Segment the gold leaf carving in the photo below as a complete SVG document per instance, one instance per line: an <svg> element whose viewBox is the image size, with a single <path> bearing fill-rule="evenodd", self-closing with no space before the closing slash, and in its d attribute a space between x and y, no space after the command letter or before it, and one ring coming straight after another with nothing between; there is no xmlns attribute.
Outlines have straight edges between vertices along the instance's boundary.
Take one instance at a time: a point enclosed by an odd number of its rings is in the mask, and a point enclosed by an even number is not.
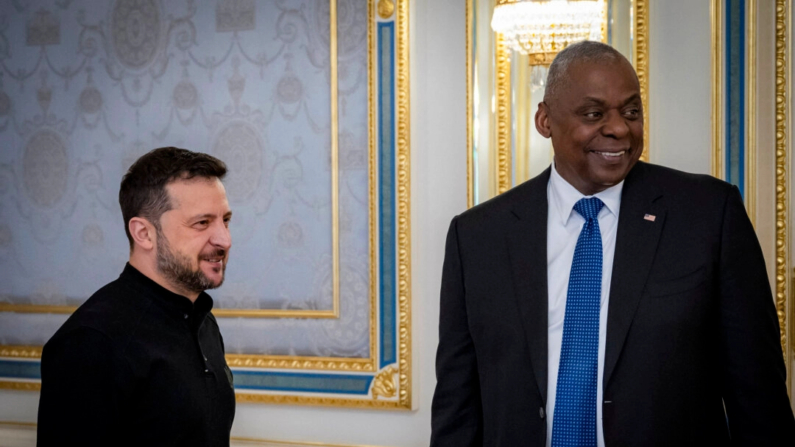
<svg viewBox="0 0 795 447"><path fill-rule="evenodd" d="M395 8L394 3L389 0L380 0L378 4L378 12L379 16L383 19L387 19L393 15Z"/></svg>
<svg viewBox="0 0 795 447"><path fill-rule="evenodd" d="M390 366L378 373L375 377L372 387L372 395L373 399L377 399L380 396L387 398L391 398L395 396L396 392L396 385L393 377L398 371L394 368Z"/></svg>
<svg viewBox="0 0 795 447"><path fill-rule="evenodd" d="M788 226L787 218L788 212L787 193L788 159L788 131L787 124L789 119L788 112L788 47L787 49L788 35L787 10L789 2L785 0L776 0L775 51L775 105L776 115L775 120L776 140L775 144L776 150L775 157L776 177L775 181L776 221L775 298L775 303L779 321L782 351L786 360L788 351L787 316L786 312L787 298L787 278L788 240L787 236Z"/></svg>
<svg viewBox="0 0 795 447"><path fill-rule="evenodd" d="M512 187L511 168L511 137L510 133L511 127L511 113L510 109L511 93L511 71L510 50L503 35L498 33L495 38L496 52L495 50L496 106L497 163L497 194L501 194Z"/></svg>

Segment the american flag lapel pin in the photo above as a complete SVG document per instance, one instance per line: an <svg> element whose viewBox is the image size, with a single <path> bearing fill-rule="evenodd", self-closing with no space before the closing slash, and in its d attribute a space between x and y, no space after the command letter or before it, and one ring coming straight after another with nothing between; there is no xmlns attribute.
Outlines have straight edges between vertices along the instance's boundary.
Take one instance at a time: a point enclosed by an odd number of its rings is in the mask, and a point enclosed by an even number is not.
<svg viewBox="0 0 795 447"><path fill-rule="evenodd" d="M654 222L656 218L656 216L651 214L645 214L644 217L645 220L652 222Z"/></svg>

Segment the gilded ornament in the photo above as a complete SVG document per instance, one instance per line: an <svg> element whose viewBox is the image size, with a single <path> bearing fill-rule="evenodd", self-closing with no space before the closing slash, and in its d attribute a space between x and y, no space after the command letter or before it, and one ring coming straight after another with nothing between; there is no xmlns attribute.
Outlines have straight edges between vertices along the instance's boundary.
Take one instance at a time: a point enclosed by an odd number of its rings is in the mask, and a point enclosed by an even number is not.
<svg viewBox="0 0 795 447"><path fill-rule="evenodd" d="M410 273L411 246L410 239L411 230L409 222L410 210L410 134L409 39L408 0L399 0L397 7L397 108L397 137L398 209L398 324L399 408L411 408L411 395L409 391L411 384L411 304L410 292L411 288Z"/></svg>
<svg viewBox="0 0 795 447"><path fill-rule="evenodd" d="M7 381L5 380L0 380L0 389L12 390L23 391L40 391L41 387L41 383L39 382Z"/></svg>
<svg viewBox="0 0 795 447"><path fill-rule="evenodd" d="M511 127L510 123L511 117L510 105L511 101L511 70L510 51L504 38L501 34L496 34L496 57L495 70L496 84L495 88L496 94L496 120L497 148L497 194L501 194L512 187L511 164Z"/></svg>
<svg viewBox="0 0 795 447"><path fill-rule="evenodd" d="M394 14L395 6L393 2L389 0L380 0L378 4L378 12L379 16L383 19L388 19Z"/></svg>
<svg viewBox="0 0 795 447"><path fill-rule="evenodd" d="M473 0L466 0L466 55L466 108L467 130L467 208L474 206L474 164L473 155L474 145L473 112L474 106L473 97L473 61L472 50L473 40L472 33L474 32L473 27Z"/></svg>
<svg viewBox="0 0 795 447"><path fill-rule="evenodd" d="M635 23L633 24L635 28L635 44L634 53L635 57L634 66L639 79L641 98L644 111L643 118L645 148L641 156L641 160L648 162L650 150L648 145L650 142L649 97L648 91L649 79L648 43L649 35L648 22L649 24L648 11L649 9L648 4L649 0L635 0Z"/></svg>
<svg viewBox="0 0 795 447"><path fill-rule="evenodd" d="M287 356L273 356L238 354L227 354L226 357L227 364L231 367L250 367L259 368L282 369L323 370L353 371L360 372L373 372L376 370L375 363L372 359L356 358L307 357Z"/></svg>
<svg viewBox="0 0 795 447"><path fill-rule="evenodd" d="M394 368L390 366L378 373L373 381L372 388L372 398L376 399L380 396L386 398L391 398L395 396L397 389L394 379L394 376L398 371Z"/></svg>
<svg viewBox="0 0 795 447"><path fill-rule="evenodd" d="M40 346L1 345L0 345L0 357L15 358L40 358L43 348Z"/></svg>
<svg viewBox="0 0 795 447"><path fill-rule="evenodd" d="M788 179L788 131L787 124L789 119L788 100L788 35L789 29L787 20L789 11L787 9L789 4L788 0L776 0L775 51L775 110L776 114L775 123L776 138L775 142L776 150L775 164L776 168L776 191L775 195L776 207L776 233L775 288L776 292L775 303L779 320L780 334L780 340L785 361L791 375L791 367L787 361L790 357L787 328L787 303L788 299L787 280L788 239L787 235L788 221L787 197Z"/></svg>

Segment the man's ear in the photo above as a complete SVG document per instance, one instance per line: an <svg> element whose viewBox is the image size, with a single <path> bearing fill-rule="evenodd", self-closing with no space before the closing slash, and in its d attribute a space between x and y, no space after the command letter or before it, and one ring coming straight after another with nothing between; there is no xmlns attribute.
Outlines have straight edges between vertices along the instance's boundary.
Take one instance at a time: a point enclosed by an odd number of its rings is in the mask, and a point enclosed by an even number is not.
<svg viewBox="0 0 795 447"><path fill-rule="evenodd" d="M538 104L538 109L535 115L535 125L537 130L543 137L547 138L551 138L551 129L549 121L549 112L548 105L543 101Z"/></svg>
<svg viewBox="0 0 795 447"><path fill-rule="evenodd" d="M146 251L152 250L155 246L156 234L154 227L147 219L140 217L134 217L130 219L128 226L129 230L135 245L139 246Z"/></svg>

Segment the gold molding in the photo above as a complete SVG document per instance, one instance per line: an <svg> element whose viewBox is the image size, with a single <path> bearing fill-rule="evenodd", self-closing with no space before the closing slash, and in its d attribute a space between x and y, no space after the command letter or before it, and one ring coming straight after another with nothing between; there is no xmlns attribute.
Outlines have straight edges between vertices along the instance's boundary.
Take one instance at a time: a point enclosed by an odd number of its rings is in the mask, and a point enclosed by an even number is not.
<svg viewBox="0 0 795 447"><path fill-rule="evenodd" d="M495 33L495 85L496 107L495 119L496 137L496 185L496 195L503 193L512 187L511 158L511 112L510 108L511 96L511 68L510 51L502 34Z"/></svg>
<svg viewBox="0 0 795 447"><path fill-rule="evenodd" d="M466 34L465 38L466 58L466 116L467 154L466 158L467 168L467 208L474 206L474 158L473 154L474 146L473 117L474 102L473 87L474 77L472 71L474 66L473 59L473 38L474 28L472 22L474 18L473 3L474 0L466 0Z"/></svg>
<svg viewBox="0 0 795 447"><path fill-rule="evenodd" d="M381 400L344 398L324 396L313 396L278 394L271 394L256 392L243 392L236 391L236 401L239 403L258 403L292 405L303 405L327 407L334 407L385 410L403 410L408 411L412 408L405 402L402 395L407 394L410 401L410 394L401 383L401 388L398 393L399 400Z"/></svg>
<svg viewBox="0 0 795 447"><path fill-rule="evenodd" d="M397 132L398 212L398 308L399 322L398 326L399 404L402 408L410 409L412 405L411 384L411 316L410 295L411 291L410 272L411 247L409 218L410 214L410 108L409 98L410 86L409 55L409 0L399 0L397 12L397 124Z"/></svg>
<svg viewBox="0 0 795 447"><path fill-rule="evenodd" d="M712 132L712 154L711 173L715 178L725 179L723 162L724 158L724 146L723 142L724 126L722 103L723 86L723 8L721 0L712 0L710 5L711 35L711 66L712 88L712 112L711 116Z"/></svg>
<svg viewBox="0 0 795 447"><path fill-rule="evenodd" d="M367 372L372 372L376 371L375 355L371 353L371 358L346 358L299 356L260 355L252 354L226 354L225 358L229 367L263 368L276 369L321 370ZM39 346L13 345L1 345L0 350L0 357L11 358L40 359L43 347Z"/></svg>
<svg viewBox="0 0 795 447"><path fill-rule="evenodd" d="M377 5L379 15L382 19L386 19L390 18L393 14L395 9L394 3L390 0L379 0L378 7Z"/></svg>
<svg viewBox="0 0 795 447"><path fill-rule="evenodd" d="M279 369L316 370L346 371L367 372L374 372L376 369L374 357L357 359L353 358L318 357L304 356L286 356L243 354L227 354L225 356L228 366L237 367Z"/></svg>
<svg viewBox="0 0 795 447"><path fill-rule="evenodd" d="M745 180L745 200L746 210L754 226L756 226L756 218L757 186L756 182L757 162L757 100L756 96L757 80L757 0L746 0L747 21L746 36L746 52L747 56L746 65L746 83L745 98L746 118L745 122L746 130L745 146L746 150L746 160L744 172Z"/></svg>
<svg viewBox="0 0 795 447"><path fill-rule="evenodd" d="M776 0L775 33L775 104L776 109L775 118L776 139L775 144L775 181L776 187L775 194L776 210L775 223L776 227L775 274L775 303L779 321L781 346L788 373L787 389L791 391L791 365L792 353L789 345L787 320L788 304L788 267L789 255L788 220L789 190L788 186L789 164L788 156L789 134L789 99L788 95L790 75L788 63L791 38L790 34L791 12L787 5L787 0Z"/></svg>
<svg viewBox="0 0 795 447"><path fill-rule="evenodd" d="M633 0L634 14L635 23L631 24L634 26L634 38L633 42L634 50L633 55L635 59L634 64L640 85L641 99L644 110L643 116L644 134L644 150L641 156L641 160L645 161L649 161L650 148L649 91L649 59L648 55L649 35L649 15L648 0Z"/></svg>
<svg viewBox="0 0 795 447"><path fill-rule="evenodd" d="M394 375L398 372L394 367L390 366L380 371L377 375L376 375L372 384L372 398L376 399L380 396L387 398L391 398L395 396L397 389L394 379Z"/></svg>
<svg viewBox="0 0 795 447"><path fill-rule="evenodd" d="M13 345L2 345L0 348L0 357L17 358L40 358L43 347L41 346Z"/></svg>
<svg viewBox="0 0 795 447"><path fill-rule="evenodd" d="M14 381L0 380L0 389L6 390L25 391L40 391L41 387L41 382L37 381L24 381L18 380Z"/></svg>

